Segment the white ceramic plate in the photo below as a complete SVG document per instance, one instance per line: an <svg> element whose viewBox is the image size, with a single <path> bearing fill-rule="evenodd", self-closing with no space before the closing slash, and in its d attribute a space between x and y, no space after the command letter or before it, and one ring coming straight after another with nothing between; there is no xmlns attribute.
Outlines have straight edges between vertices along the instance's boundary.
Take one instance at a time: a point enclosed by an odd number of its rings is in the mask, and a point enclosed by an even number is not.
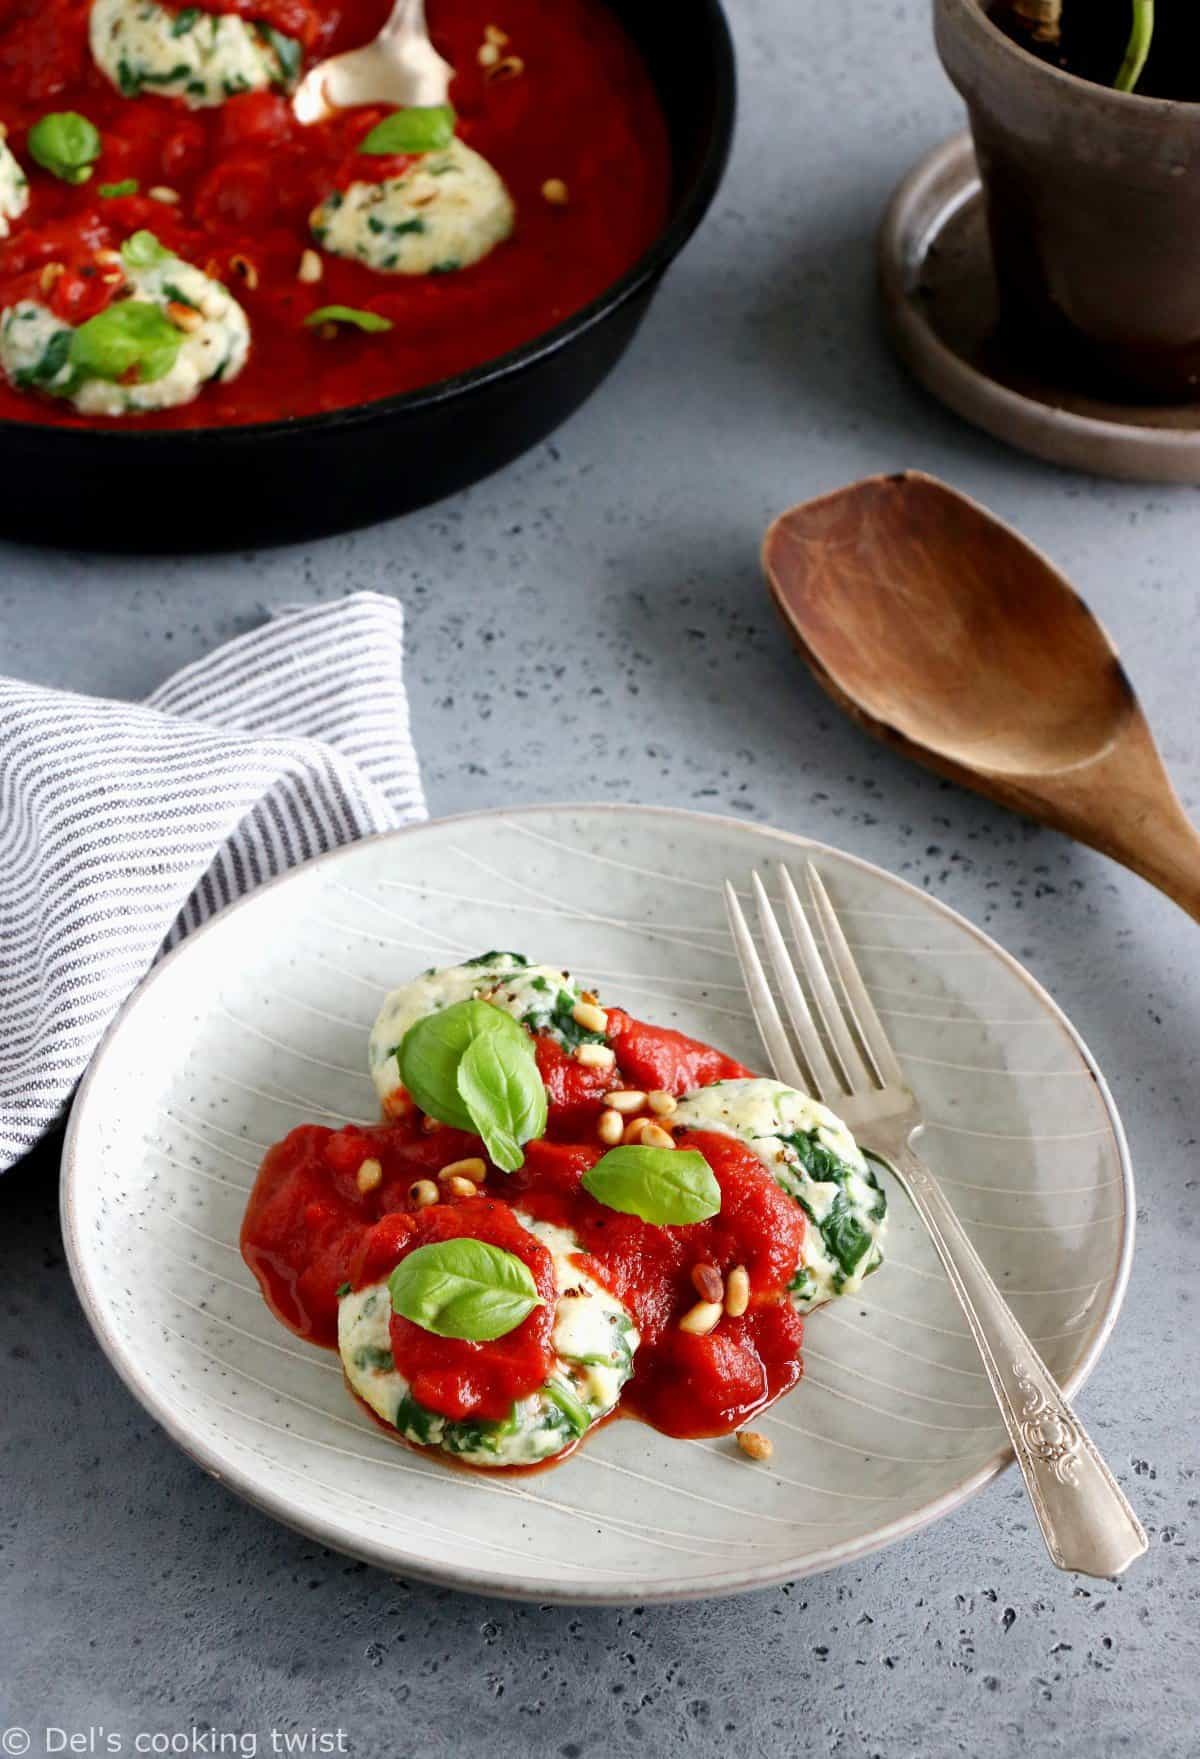
<svg viewBox="0 0 1200 1759"><path fill-rule="evenodd" d="M64 1230L76 1287L103 1347L133 1392L195 1460L252 1502L321 1541L397 1572L486 1592L568 1602L671 1599L747 1589L829 1567L911 1533L975 1492L1011 1459L978 1359L932 1250L901 1194L893 1191L887 1262L862 1293L816 1314L806 1329L804 1381L756 1425L775 1442L770 1467L749 1463L730 1440L675 1442L634 1421L611 1424L561 1468L513 1480L460 1472L392 1443L350 1400L333 1354L300 1343L268 1313L236 1247L244 1202L264 1147L302 1120L372 1120L374 1092L365 1072L366 1035L383 991L425 967L508 946L586 976L608 1000L713 1041L756 1068L763 1065L725 929L718 881L814 852L930 1124L925 1146L979 1249L1062 1384L1075 1390L1098 1357L1124 1292L1132 1244L1133 1188L1121 1126L1102 1078L1074 1030L1034 981L990 940L914 888L850 857L767 828L656 808L534 808L450 820L358 844L307 865L228 910L166 959L139 989L102 1043L74 1108L64 1159Z"/></svg>

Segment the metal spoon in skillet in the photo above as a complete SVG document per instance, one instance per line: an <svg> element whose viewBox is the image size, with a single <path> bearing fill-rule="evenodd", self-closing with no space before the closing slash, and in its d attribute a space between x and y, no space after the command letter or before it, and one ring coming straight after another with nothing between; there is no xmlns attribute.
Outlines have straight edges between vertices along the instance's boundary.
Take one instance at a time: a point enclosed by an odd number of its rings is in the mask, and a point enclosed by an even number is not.
<svg viewBox="0 0 1200 1759"><path fill-rule="evenodd" d="M1089 844L1143 876L1200 921L1200 836L1185 815L1111 638L1065 579L1033 546L977 504L923 473L910 473L864 480L783 513L766 532L763 555L771 590L793 640L830 696L867 730L937 772Z"/></svg>
<svg viewBox="0 0 1200 1759"><path fill-rule="evenodd" d="M333 110L368 104L388 104L397 107L433 107L446 104L453 68L434 50L426 24L424 0L398 0L376 38L361 48L325 59L309 70L292 99L294 114L303 125L325 119Z"/></svg>

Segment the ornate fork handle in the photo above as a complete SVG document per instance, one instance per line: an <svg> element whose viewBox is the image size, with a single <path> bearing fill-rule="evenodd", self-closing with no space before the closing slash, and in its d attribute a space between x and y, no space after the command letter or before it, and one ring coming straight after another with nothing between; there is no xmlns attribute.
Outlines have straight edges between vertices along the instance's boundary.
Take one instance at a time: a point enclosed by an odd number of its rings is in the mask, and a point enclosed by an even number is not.
<svg viewBox="0 0 1200 1759"><path fill-rule="evenodd" d="M860 1132L860 1140L895 1173L926 1225L972 1331L1002 1415L1051 1558L1058 1567L1104 1578L1116 1576L1148 1549L1146 1532L1078 1419L992 1279L933 1175L909 1144L890 1154L872 1146L868 1130Z"/></svg>

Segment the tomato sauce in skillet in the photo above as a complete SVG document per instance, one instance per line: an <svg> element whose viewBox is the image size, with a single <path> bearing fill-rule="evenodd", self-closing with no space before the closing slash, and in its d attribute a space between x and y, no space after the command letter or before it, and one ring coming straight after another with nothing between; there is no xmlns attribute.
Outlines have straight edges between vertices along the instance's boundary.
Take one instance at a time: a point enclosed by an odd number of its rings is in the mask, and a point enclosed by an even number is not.
<svg viewBox="0 0 1200 1759"><path fill-rule="evenodd" d="M276 1316L308 1341L336 1348L339 1288L361 1288L387 1278L406 1251L463 1232L513 1251L527 1263L542 1294L554 1288L549 1256L512 1215L511 1205L533 1218L572 1229L580 1242L577 1262L627 1307L642 1338L620 1408L673 1436L728 1434L798 1381L803 1323L786 1296L802 1256L806 1217L744 1144L719 1133L680 1130L677 1145L702 1152L721 1187L721 1210L712 1219L683 1226L655 1226L596 1202L580 1182L605 1151L595 1129L608 1091L622 1085L677 1094L750 1072L712 1047L608 1009L609 1037L618 1065L606 1070L581 1065L545 1036L535 1042L550 1105L546 1137L526 1144L524 1166L508 1176L493 1170L474 1196L446 1197L426 1210L413 1210L408 1190L454 1160L484 1153L479 1138L425 1119L419 1114L371 1127L302 1125L267 1152L249 1202L241 1236L242 1253ZM423 1405L448 1417L496 1417L545 1381L551 1359L551 1311L542 1307L506 1336L482 1346L441 1338L393 1315L390 1339L396 1364ZM691 1272L700 1264L747 1268L751 1291L748 1309L703 1337L680 1329L679 1319L698 1300ZM357 1169L369 1158L379 1162L383 1179L366 1194L358 1190Z"/></svg>
<svg viewBox="0 0 1200 1759"><path fill-rule="evenodd" d="M0 0L0 121L30 183L30 204L0 244L0 308L34 298L74 325L96 314L115 296L94 258L144 227L181 257L222 280L246 311L253 336L249 363L231 383L208 383L192 402L170 409L109 419L123 426L185 427L242 424L334 409L425 386L489 361L548 330L596 297L632 266L664 226L671 166L665 124L649 77L634 47L601 0L428 0L431 35L456 72L451 92L460 138L495 165L518 209L515 234L473 267L438 275L387 274L326 252L319 284L298 280L300 255L315 246L307 216L330 189L400 174L407 161L358 154L357 145L388 111L363 107L303 128L281 92L247 92L207 109L153 93L124 98L93 63L88 44L89 0ZM299 41L311 61L368 41L387 15L390 0L209 0L201 9L259 21ZM49 111L84 114L100 132L103 148L90 180L74 187L39 168L25 149L28 129ZM0 418L79 426L110 422L78 414L65 399L21 392L0 380ZM394 327L372 335L341 325L331 337L303 325L306 314L330 303L376 312ZM502 28L522 71L499 78L477 58L488 25ZM102 198L99 188L137 180L138 193ZM566 185L566 202L548 202L541 189L552 179ZM63 266L47 293L41 279L48 264ZM150 189L174 191L176 201L155 200Z"/></svg>

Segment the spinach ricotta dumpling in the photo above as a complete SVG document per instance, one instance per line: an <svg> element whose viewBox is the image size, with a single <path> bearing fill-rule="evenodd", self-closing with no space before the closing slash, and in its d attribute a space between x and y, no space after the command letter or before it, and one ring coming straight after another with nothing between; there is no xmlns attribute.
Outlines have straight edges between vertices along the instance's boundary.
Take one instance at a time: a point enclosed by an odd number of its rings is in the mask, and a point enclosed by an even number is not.
<svg viewBox="0 0 1200 1759"><path fill-rule="evenodd" d="M776 1080L754 1078L719 1081L682 1097L671 1119L673 1125L725 1134L743 1141L758 1156L777 1184L801 1205L808 1219L802 1267L791 1288L792 1303L803 1313L836 1296L854 1293L881 1262L887 1203L885 1192L845 1125L824 1105Z"/></svg>
<svg viewBox="0 0 1200 1759"><path fill-rule="evenodd" d="M640 1338L627 1312L612 1295L572 1260L579 1243L570 1231L532 1218L515 1208L514 1217L552 1256L558 1292L551 1340L556 1363L543 1388L517 1401L504 1421L452 1420L417 1403L393 1360L390 1335L392 1305L386 1281L345 1293L338 1304L338 1348L349 1385L379 1416L413 1444L439 1449L475 1466L497 1468L532 1465L552 1457L574 1443L615 1406L632 1369Z"/></svg>
<svg viewBox="0 0 1200 1759"><path fill-rule="evenodd" d="M171 9L152 0L94 0L89 19L90 48L97 67L127 99L150 93L179 99L192 108L213 107L245 92L291 88L297 81L303 56L301 43L266 25L229 14L213 13L194 6Z"/></svg>

